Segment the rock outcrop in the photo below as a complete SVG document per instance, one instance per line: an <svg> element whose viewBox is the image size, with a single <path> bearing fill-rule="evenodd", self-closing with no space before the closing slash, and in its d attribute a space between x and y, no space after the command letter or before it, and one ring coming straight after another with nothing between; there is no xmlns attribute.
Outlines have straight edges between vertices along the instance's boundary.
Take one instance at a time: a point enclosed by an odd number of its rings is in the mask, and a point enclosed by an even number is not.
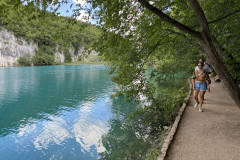
<svg viewBox="0 0 240 160"><path fill-rule="evenodd" d="M0 67L16 66L18 63L18 61L17 61L19 57L23 57L24 55L28 54L32 56L35 55L35 52L38 48L37 44L27 42L27 41L22 38L19 38L14 35L13 32L7 30L3 28L0 28Z"/></svg>
<svg viewBox="0 0 240 160"><path fill-rule="evenodd" d="M34 43L30 43L23 38L21 37L16 37L13 32L7 30L7 29L0 27L0 67L5 67L18 66L18 61L19 57L23 57L27 54L30 58L31 57L35 55L37 50L38 50L38 45ZM94 58L88 59L88 58L84 56L84 47L82 47L77 51L77 55L73 47L72 46L69 50L70 54L71 54L72 62L76 62L79 60L79 56L81 56L81 60L88 62L92 59L94 60L98 57L98 53L94 51L91 52L91 56ZM58 50L58 46L56 50L57 51L54 55L54 61L61 64L65 62L65 58L64 54L59 51Z"/></svg>

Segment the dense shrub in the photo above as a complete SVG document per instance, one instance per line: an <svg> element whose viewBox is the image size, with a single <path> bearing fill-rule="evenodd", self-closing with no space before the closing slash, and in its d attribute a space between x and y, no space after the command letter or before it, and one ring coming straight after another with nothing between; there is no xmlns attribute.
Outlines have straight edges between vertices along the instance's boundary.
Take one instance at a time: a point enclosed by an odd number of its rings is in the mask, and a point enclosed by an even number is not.
<svg viewBox="0 0 240 160"><path fill-rule="evenodd" d="M40 45L38 50L41 52L45 53L49 55L54 55L55 51L54 47L55 49L54 45L53 47L45 45L41 45L41 47Z"/></svg>
<svg viewBox="0 0 240 160"><path fill-rule="evenodd" d="M65 48L64 50L65 62L65 63L69 63L72 62L71 53L70 55L69 49Z"/></svg>
<svg viewBox="0 0 240 160"><path fill-rule="evenodd" d="M82 57L80 55L78 58L78 61L82 61Z"/></svg>
<svg viewBox="0 0 240 160"><path fill-rule="evenodd" d="M24 55L23 57L19 57L18 62L20 66L31 66L32 62L31 61L31 55L29 54Z"/></svg>
<svg viewBox="0 0 240 160"><path fill-rule="evenodd" d="M49 55L45 53L40 53L36 54L34 57L33 55L32 61L34 65L39 66L46 65L50 65L54 64L54 57L51 55Z"/></svg>

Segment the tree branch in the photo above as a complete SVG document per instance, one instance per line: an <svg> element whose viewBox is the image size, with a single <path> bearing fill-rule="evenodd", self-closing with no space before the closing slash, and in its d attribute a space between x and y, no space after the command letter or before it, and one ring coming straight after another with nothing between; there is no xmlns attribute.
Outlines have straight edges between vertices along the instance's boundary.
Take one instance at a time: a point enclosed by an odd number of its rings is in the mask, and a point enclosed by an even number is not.
<svg viewBox="0 0 240 160"><path fill-rule="evenodd" d="M206 23L211 24L217 22L230 16L239 12L240 12L240 9L234 11L233 12L228 14L224 16L208 22ZM191 26L194 28L200 26L198 25L194 25L196 26Z"/></svg>
<svg viewBox="0 0 240 160"><path fill-rule="evenodd" d="M208 22L208 24L214 23L226 18L236 13L240 12L240 9L234 11L233 12L226 15L215 20L211 21Z"/></svg>
<svg viewBox="0 0 240 160"><path fill-rule="evenodd" d="M197 0L189 0L190 4L194 11L196 16L197 16L202 32L203 33L207 36L210 37L210 31L209 29L207 20L203 11L200 5Z"/></svg>
<svg viewBox="0 0 240 160"><path fill-rule="evenodd" d="M157 8L152 5L151 5L145 0L138 0L139 3L143 6L151 11L159 17L168 23L175 27L176 27L182 31L183 31L191 35L200 40L202 39L201 34L200 32L196 31L189 27L181 23L170 17Z"/></svg>

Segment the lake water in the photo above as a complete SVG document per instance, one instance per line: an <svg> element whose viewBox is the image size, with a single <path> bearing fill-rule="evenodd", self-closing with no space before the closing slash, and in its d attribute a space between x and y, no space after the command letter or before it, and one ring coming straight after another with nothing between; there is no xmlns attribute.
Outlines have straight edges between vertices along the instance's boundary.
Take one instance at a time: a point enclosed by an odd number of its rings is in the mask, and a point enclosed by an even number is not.
<svg viewBox="0 0 240 160"><path fill-rule="evenodd" d="M123 98L117 98L112 96L116 87L111 81L111 77L108 73L108 69L102 65L76 65L74 66L55 66L33 67L18 67L0 68L0 160L58 160L62 159L67 160L84 160L107 159L113 160L120 159L141 159L141 156L150 145L146 142L139 138L137 133L131 123L126 120L128 114L132 112L136 109L136 104L124 102Z"/></svg>

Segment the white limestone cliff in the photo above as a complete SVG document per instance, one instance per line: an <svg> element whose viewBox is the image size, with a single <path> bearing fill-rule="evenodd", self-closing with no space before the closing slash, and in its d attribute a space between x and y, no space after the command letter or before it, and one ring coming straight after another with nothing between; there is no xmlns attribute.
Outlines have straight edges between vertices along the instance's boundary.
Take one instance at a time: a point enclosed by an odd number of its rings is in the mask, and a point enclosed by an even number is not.
<svg viewBox="0 0 240 160"><path fill-rule="evenodd" d="M35 55L37 50L38 50L38 45L35 43L30 43L23 38L21 37L16 37L13 32L7 30L7 29L0 27L0 67L5 67L18 66L18 61L19 57L25 57L23 56L28 55L31 57ZM69 51L71 55L72 59L72 62L76 62L79 60L79 56L81 56L83 61L89 61L89 59L84 56L84 47L80 47L76 55L73 47L71 47ZM54 61L61 64L64 63L65 58L63 53L59 52L57 46L56 51L57 51L54 55ZM94 51L91 52L94 57L98 57L98 53Z"/></svg>
<svg viewBox="0 0 240 160"><path fill-rule="evenodd" d="M0 28L0 67L17 66L18 62L18 58L23 56L27 54L31 55L31 56L35 55L35 51L38 49L37 44L27 42L27 41L22 38L18 38L13 34L14 33L3 28Z"/></svg>

